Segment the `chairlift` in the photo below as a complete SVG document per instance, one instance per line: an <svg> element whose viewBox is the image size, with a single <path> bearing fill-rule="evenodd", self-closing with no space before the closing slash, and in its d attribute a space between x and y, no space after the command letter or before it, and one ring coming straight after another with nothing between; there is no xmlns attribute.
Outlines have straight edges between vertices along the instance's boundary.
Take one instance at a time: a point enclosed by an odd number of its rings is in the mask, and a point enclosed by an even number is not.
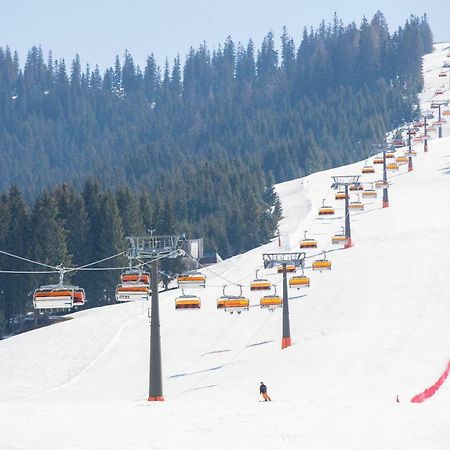
<svg viewBox="0 0 450 450"><path fill-rule="evenodd" d="M364 209L364 204L360 201L360 197L358 194L357 199L358 200L350 202L348 206L349 210L354 210L363 211Z"/></svg>
<svg viewBox="0 0 450 450"><path fill-rule="evenodd" d="M409 157L415 157L417 156L417 152L416 151L411 149L412 150L408 150L404 152L404 156Z"/></svg>
<svg viewBox="0 0 450 450"><path fill-rule="evenodd" d="M361 183L353 183L355 184L351 184L349 188L350 191L362 191L363 189L363 187Z"/></svg>
<svg viewBox="0 0 450 450"><path fill-rule="evenodd" d="M344 227L341 228L341 233L338 233L333 236L331 242L334 245L346 245L348 241L348 239L345 234L344 229Z"/></svg>
<svg viewBox="0 0 450 450"><path fill-rule="evenodd" d="M367 160L365 163L365 165L362 169L362 174L370 174L375 173L375 168L371 165L367 164Z"/></svg>
<svg viewBox="0 0 450 450"><path fill-rule="evenodd" d="M206 288L206 276L199 272L192 272L190 273L185 273L177 277L178 288L195 288L199 287Z"/></svg>
<svg viewBox="0 0 450 450"><path fill-rule="evenodd" d="M82 306L85 304L86 300L86 296L85 292L83 288L75 287L74 286L73 302L73 306Z"/></svg>
<svg viewBox="0 0 450 450"><path fill-rule="evenodd" d="M281 297L277 295L277 292L276 285L274 285L274 292L275 293L264 296L260 299L260 305L261 309L267 309L272 311L277 308L282 307L282 299Z"/></svg>
<svg viewBox="0 0 450 450"><path fill-rule="evenodd" d="M327 216L334 215L335 213L335 211L333 207L331 206L326 206L325 204L325 200L327 199L323 199L322 207L320 209L319 207L318 215L321 216Z"/></svg>
<svg viewBox="0 0 450 450"><path fill-rule="evenodd" d="M400 148L406 145L405 141L401 139L394 139L392 143L395 148Z"/></svg>
<svg viewBox="0 0 450 450"><path fill-rule="evenodd" d="M444 78L442 77L447 77L447 71L440 71L439 76L439 77Z"/></svg>
<svg viewBox="0 0 450 450"><path fill-rule="evenodd" d="M339 189L335 194L335 200L345 200L347 196L344 190Z"/></svg>
<svg viewBox="0 0 450 450"><path fill-rule="evenodd" d="M175 308L176 310L187 309L200 309L201 307L201 301L200 297L193 295L187 295L184 293L184 289L182 289L182 295L177 297L175 300Z"/></svg>
<svg viewBox="0 0 450 450"><path fill-rule="evenodd" d="M300 248L303 249L308 249L317 248L317 242L315 239L309 238L307 237L307 233L305 230L304 234L304 238L300 243Z"/></svg>
<svg viewBox="0 0 450 450"><path fill-rule="evenodd" d="M444 94L445 90L445 88L441 87L439 89L438 87L435 91L435 95L440 95Z"/></svg>
<svg viewBox="0 0 450 450"><path fill-rule="evenodd" d="M374 185L372 184L370 189L365 189L362 194L362 197L365 198L377 198L377 193L375 189L374 190Z"/></svg>
<svg viewBox="0 0 450 450"><path fill-rule="evenodd" d="M386 159L391 159L395 158L395 151L389 150L391 151L386 151L385 156L386 154Z"/></svg>
<svg viewBox="0 0 450 450"><path fill-rule="evenodd" d="M138 269L131 269L121 274L121 282L124 283L141 283L145 284L150 285L150 273L148 272L142 271Z"/></svg>
<svg viewBox="0 0 450 450"><path fill-rule="evenodd" d="M326 257L326 253L325 251L323 252L324 256L323 259L318 259L314 261L313 260L312 267L313 271L322 271L331 270L331 261L327 260Z"/></svg>
<svg viewBox="0 0 450 450"><path fill-rule="evenodd" d="M149 285L141 283L142 284L134 283L122 283L117 286L115 296L117 302L128 302L138 300L147 300L150 294L150 290Z"/></svg>
<svg viewBox="0 0 450 450"><path fill-rule="evenodd" d="M259 269L257 270L256 271L256 278L250 284L250 289L251 291L264 290L270 290L271 288L271 284L269 280L265 279L259 279L258 276Z"/></svg>
<svg viewBox="0 0 450 450"><path fill-rule="evenodd" d="M75 286L49 285L47 286L42 286L34 291L33 298L33 305L35 309L71 309L74 304L74 298Z"/></svg>
<svg viewBox="0 0 450 450"><path fill-rule="evenodd" d="M226 296L225 292L227 285L223 286L223 294L217 301L217 309L223 310L232 314L236 311L239 315L243 311L249 310L249 299L242 296L242 285L239 285L240 291L239 296L227 295Z"/></svg>
<svg viewBox="0 0 450 450"><path fill-rule="evenodd" d="M373 161L374 166L376 164L382 164L384 163L384 159L383 156L376 156Z"/></svg>
<svg viewBox="0 0 450 450"><path fill-rule="evenodd" d="M399 169L399 165L395 162L391 162L386 165L386 169L389 170L394 171L398 171Z"/></svg>
<svg viewBox="0 0 450 450"><path fill-rule="evenodd" d="M380 180L375 182L375 188L378 189L385 189L389 188L389 184L386 180L386 183L384 180Z"/></svg>
<svg viewBox="0 0 450 450"><path fill-rule="evenodd" d="M310 286L310 278L304 275L304 271L302 266L302 274L298 276L294 276L289 279L289 287L291 288L295 288L299 289L304 288L309 288Z"/></svg>
<svg viewBox="0 0 450 450"><path fill-rule="evenodd" d="M33 304L34 308L39 310L44 309L50 310L55 309L70 309L74 306L80 306L85 304L86 298L84 289L77 286L69 285L64 284L64 278L65 270L61 265L59 268L59 284L42 286L36 289L33 294Z"/></svg>
<svg viewBox="0 0 450 450"><path fill-rule="evenodd" d="M396 158L396 163L400 166L408 163L408 157L403 155L403 156L401 155Z"/></svg>

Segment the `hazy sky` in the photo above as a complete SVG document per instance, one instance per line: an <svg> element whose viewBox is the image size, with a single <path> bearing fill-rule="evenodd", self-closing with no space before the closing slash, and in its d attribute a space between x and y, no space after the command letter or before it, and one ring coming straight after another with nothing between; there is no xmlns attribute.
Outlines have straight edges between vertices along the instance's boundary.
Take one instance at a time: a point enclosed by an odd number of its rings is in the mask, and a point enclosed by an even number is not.
<svg viewBox="0 0 450 450"><path fill-rule="evenodd" d="M190 46L196 47L204 41L211 47L219 45L230 34L235 42L246 42L252 37L258 47L264 35L271 29L278 37L284 24L298 45L304 26L317 26L321 20L331 21L335 10L346 24L354 20L358 23L363 15L369 18L379 9L384 13L391 30L404 23L409 14L421 15L427 12L436 41L450 40L450 0L444 0L321 0L228 0L221 2L210 0L54 0L0 0L0 47L8 45L19 53L22 64L28 49L33 45L41 45L45 52L52 50L55 58L65 58L70 61L76 53L80 54L82 63L99 64L101 70L113 63L116 54L123 55L125 48L131 52L136 63L142 66L148 54L153 51L161 64L167 55L171 61L179 52L182 57L188 52Z"/></svg>

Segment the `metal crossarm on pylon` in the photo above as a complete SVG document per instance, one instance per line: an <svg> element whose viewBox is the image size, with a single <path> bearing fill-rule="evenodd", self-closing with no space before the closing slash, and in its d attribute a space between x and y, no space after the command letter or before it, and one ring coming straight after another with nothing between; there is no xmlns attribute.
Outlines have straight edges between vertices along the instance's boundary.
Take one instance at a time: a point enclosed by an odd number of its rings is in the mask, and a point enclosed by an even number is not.
<svg viewBox="0 0 450 450"><path fill-rule="evenodd" d="M263 254L263 258L264 268L271 268L285 264L288 265L293 265L297 267L303 266L305 258L305 252L295 252L293 253L269 253Z"/></svg>
<svg viewBox="0 0 450 450"><path fill-rule="evenodd" d="M177 235L169 235L165 236L145 236L141 237L131 236L127 236L126 239L129 243L129 247L127 251L127 257L134 259L152 259L156 257L160 257L175 258L179 256L177 252L181 247L184 237Z"/></svg>

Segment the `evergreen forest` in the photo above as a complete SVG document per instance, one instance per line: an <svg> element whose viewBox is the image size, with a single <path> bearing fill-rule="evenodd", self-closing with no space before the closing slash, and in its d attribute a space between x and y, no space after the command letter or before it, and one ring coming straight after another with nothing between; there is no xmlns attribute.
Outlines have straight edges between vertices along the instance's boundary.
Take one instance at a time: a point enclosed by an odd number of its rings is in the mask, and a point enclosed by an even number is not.
<svg viewBox="0 0 450 450"><path fill-rule="evenodd" d="M331 23L304 30L298 44L285 28L279 39L270 31L260 44L234 42L230 36L218 48L209 48L206 43L160 68L154 55L150 54L143 68L137 65L128 51L102 73L98 67L82 66L78 54L72 61L56 60L37 46L30 49L23 62L8 46L0 50L0 250L52 265L78 266L123 251L126 235L147 233L150 229L162 234L184 232L189 237L204 237L206 249L227 257L253 248L274 238L282 212L273 184L368 157L372 143L382 140L386 131L414 118L417 113L417 95L423 85L422 56L432 50L433 38L426 16L412 17L391 34L382 12L377 12L372 19L346 25L336 16ZM56 281L56 276L43 273L24 275L0 273L0 335L10 317L27 312L31 304L30 294L38 285ZM78 272L69 280L85 288L91 307L111 301L119 272ZM2 271L39 270L27 262L0 255L0 267Z"/></svg>

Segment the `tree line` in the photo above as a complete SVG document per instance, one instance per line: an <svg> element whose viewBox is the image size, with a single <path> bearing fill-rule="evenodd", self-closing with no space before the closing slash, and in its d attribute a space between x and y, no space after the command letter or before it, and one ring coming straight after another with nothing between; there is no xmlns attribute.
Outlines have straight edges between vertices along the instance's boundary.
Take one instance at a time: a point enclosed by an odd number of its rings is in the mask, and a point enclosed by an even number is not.
<svg viewBox="0 0 450 450"><path fill-rule="evenodd" d="M176 192L181 189L180 195L163 197L160 192L153 196L144 191L136 195L128 186L122 185L113 190L102 188L96 180L88 178L80 191L65 182L51 190L44 190L29 208L17 186L12 186L8 193L0 194L0 249L5 252L38 262L42 265L17 259L5 254L0 254L0 267L2 271L18 272L25 271L36 272L31 274L13 273L0 273L0 335L6 326L5 319L21 315L31 308L33 290L41 285L56 284L59 280L59 273L46 273L56 266L77 267L118 254L126 250L126 236L146 235L151 229L157 234L184 234L188 237L204 237L206 248L216 249L225 256L245 251L273 238L281 215L281 207L272 185L264 187L256 175L249 170L245 177L227 186L231 192L219 192L226 184L220 183L213 187L213 182L220 181L220 177L232 177L224 166L220 172L214 173L205 168L205 176L201 176L195 186L188 184L174 186L172 180L165 183L163 191ZM89 307L107 304L114 300L115 288L119 281L120 273L126 269L128 261L123 255L95 266L97 268L119 268L118 270L90 271L77 271L66 276L64 282L82 286L86 291ZM183 269L183 264L171 261L162 261L162 268L165 273L176 273ZM211 198L203 203L198 201L197 190L210 189Z"/></svg>

